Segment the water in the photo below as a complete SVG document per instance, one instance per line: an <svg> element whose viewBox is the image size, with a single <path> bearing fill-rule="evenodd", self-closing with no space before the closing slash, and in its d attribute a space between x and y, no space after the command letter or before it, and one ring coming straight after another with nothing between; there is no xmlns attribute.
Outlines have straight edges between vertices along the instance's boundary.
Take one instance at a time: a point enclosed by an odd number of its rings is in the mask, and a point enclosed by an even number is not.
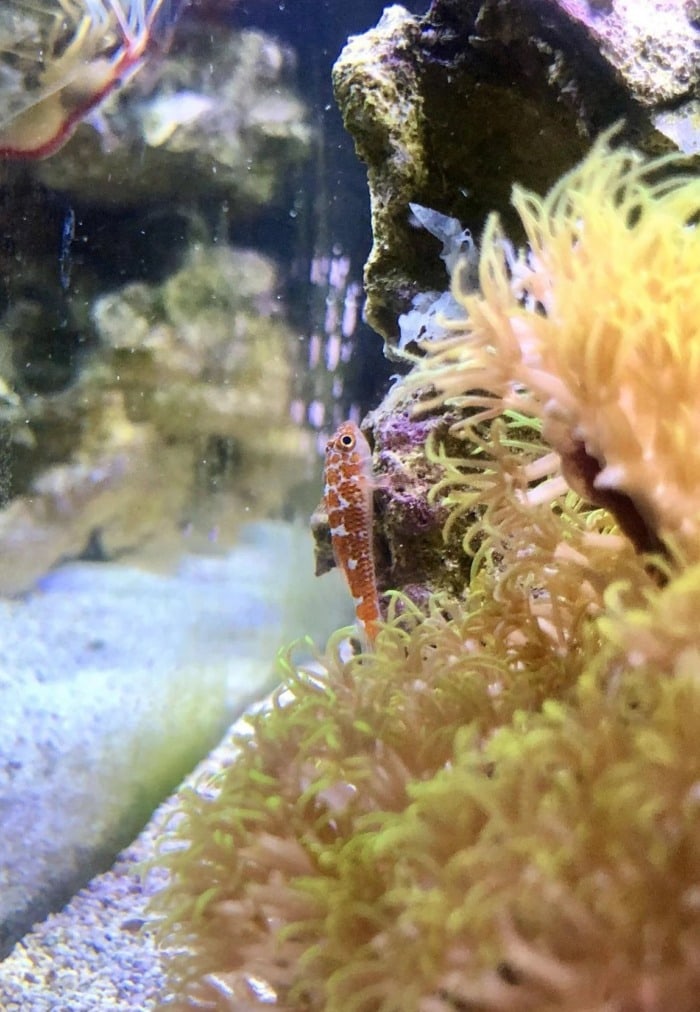
<svg viewBox="0 0 700 1012"><path fill-rule="evenodd" d="M668 240L643 247L659 270L635 271L628 290L604 291L627 261L605 246L612 232L577 213L571 231L537 230L510 203L513 184L543 195L615 120L619 139L652 153L675 146L698 153L698 3L683 0L424 0L382 8L380 0L0 0L0 1012L155 1012L171 954L156 953L146 899L163 883L138 868L162 847L175 791L201 764L215 775L234 761L228 728L246 732L251 710L286 705L271 695L291 657L304 660L307 679L297 705L284 711L288 732L250 749L249 805L234 803L224 818L210 803L242 767L199 788L193 836L203 835L186 873L192 907L179 909L191 945L223 923L212 944L215 970L167 1008L324 1007L319 984L295 976L299 967L335 966L334 992L359 1011L574 1005L580 994L604 995L611 1007L674 1007L685 999L681 965L697 981L692 947L694 885L618 945L616 929L637 904L610 901L654 857L633 891L642 905L656 897L660 868L691 864L695 784L688 764L666 762L659 784L615 754L603 737L619 728L652 768L665 748L646 747L657 699L684 700L656 677L665 663L681 688L698 649L679 612L657 645L646 623L682 568L682 538L663 567L643 569L632 548L664 548L635 488L611 487L636 470L607 462L596 419L566 428L576 416L576 382L537 369L538 325L561 329L597 312L580 343L561 339L562 363L592 341L581 403L611 345L600 338L619 298L650 292L649 313L695 275ZM401 353L446 334L479 284L520 300L480 308L497 339L476 359L479 390L462 391L461 381L438 371L432 378L466 396L416 422L398 388L372 417L376 482L373 564L357 586L355 604L377 590L405 589L418 612L427 601L432 616L411 635L399 620L374 654L324 682L317 654L332 633L354 620L320 512L323 445L341 420L358 421L381 402ZM510 413L513 437L466 450L458 413L495 395L507 355L515 372L504 381L523 417ZM444 504L433 495L446 460L458 508L474 472L476 488L498 495L477 536L462 540L485 503L464 507L443 542ZM595 839L612 784L633 785L629 817L613 803L591 889L569 861L577 840ZM318 872L318 897L344 896L297 944L297 870ZM250 871L222 897L211 885L232 852L232 820L254 826L255 844L241 853ZM570 262L591 270L591 294L574 290L565 307L536 272ZM333 538L362 547L345 553L349 574L371 556L346 497L339 496ZM605 214L630 210L617 233L633 239L651 211L615 186ZM512 744L535 732L534 757L559 735L562 761L544 758L534 807L532 770ZM643 414L639 433L670 433L681 447L687 418L673 416L673 396L661 401L663 421ZM659 219L686 252L697 236L697 201L680 219ZM331 86L331 67L350 36L378 27L346 48L339 89L353 137L344 129ZM494 900L499 860L516 869L513 908ZM642 818L688 776L669 808L673 833ZM614 512L585 512L580 528L567 481ZM651 848L617 846L638 814ZM649 397L607 396L611 411L647 410ZM568 831L575 785L593 815ZM379 718L373 725L352 701L353 683ZM465 833L447 864L440 834ZM676 511L692 549L693 510ZM539 456L533 411L553 452ZM625 518L643 528L634 544L624 543ZM337 465L364 490L365 468ZM668 324L692 345L682 312ZM441 891L450 891L450 916L436 914ZM342 658L353 650L350 636L332 640Z"/></svg>
<svg viewBox="0 0 700 1012"><path fill-rule="evenodd" d="M330 429L346 416L358 417L376 402L390 375L377 338L362 322L361 269L371 240L365 179L331 98L330 66L349 33L365 30L379 18L381 3L176 3L172 0L5 0L0 15L0 747L0 953L6 954L33 923L60 907L134 837L159 802L213 745L238 713L276 683L276 649L297 636L321 642L352 615L337 573L315 582L308 517L320 497L320 449ZM0 1007L74 1008L80 1000L64 981L53 994L16 997L16 969L0 966Z"/></svg>

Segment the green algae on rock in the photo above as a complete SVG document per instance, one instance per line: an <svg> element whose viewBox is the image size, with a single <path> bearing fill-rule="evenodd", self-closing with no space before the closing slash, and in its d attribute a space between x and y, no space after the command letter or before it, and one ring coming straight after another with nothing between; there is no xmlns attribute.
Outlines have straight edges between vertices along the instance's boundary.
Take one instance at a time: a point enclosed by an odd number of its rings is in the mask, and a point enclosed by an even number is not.
<svg viewBox="0 0 700 1012"><path fill-rule="evenodd" d="M398 335L397 319L418 292L445 288L445 280L429 251L433 248L427 236L416 235L409 222L409 202L417 202L460 220L478 236L488 210L500 210L510 231L518 230L518 219L507 204L512 180L541 192L585 152L588 141L616 120L625 119L628 139L650 153L670 149L676 141L688 152L698 145L692 114L700 82L697 26L693 26L681 0L638 0L616 3L608 10L583 0L437 0L421 18L394 4L375 27L363 36L351 38L334 65L335 95L361 159L367 164L374 242L365 270L367 319L384 339L391 354Z"/></svg>

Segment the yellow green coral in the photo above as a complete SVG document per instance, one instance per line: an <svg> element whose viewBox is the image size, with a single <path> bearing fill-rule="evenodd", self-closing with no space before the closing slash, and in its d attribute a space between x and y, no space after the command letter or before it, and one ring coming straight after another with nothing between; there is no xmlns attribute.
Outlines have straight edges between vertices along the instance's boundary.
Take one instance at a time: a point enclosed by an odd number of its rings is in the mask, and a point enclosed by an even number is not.
<svg viewBox="0 0 700 1012"><path fill-rule="evenodd" d="M339 633L314 669L299 670L287 659L284 683L270 707L253 718L235 761L212 782L182 796L182 816L162 857L172 879L160 899L163 937L181 951L172 964L173 1009L241 1010L262 1007L318 1012L696 1012L700 983L700 693L697 621L700 581L692 485L694 404L688 377L700 350L697 307L697 181L651 181L662 167L603 141L544 201L515 191L533 252L514 261L493 220L487 229L481 271L482 295L463 297L468 318L408 381L477 409L461 429L465 453L451 457L432 446L445 476L432 493L472 520L464 546L474 557L471 585L460 600L432 597L426 614L395 593L374 653L343 660ZM577 490L595 495L616 474L614 509L628 529L631 509L665 553L653 561L620 532L608 510L587 506L557 471L557 452ZM580 462L595 462L582 480Z"/></svg>
<svg viewBox="0 0 700 1012"><path fill-rule="evenodd" d="M444 396L457 394L488 416L509 407L543 420L543 437L560 455L565 476L577 490L611 508L643 547L653 547L670 537L696 559L700 551L700 502L696 493L700 472L700 343L697 336L700 317L700 177L679 175L681 157L672 155L647 162L628 148L611 149L609 133L599 140L586 159L558 182L543 200L515 186L512 198L528 239L529 252L511 256L496 215L488 221L482 245L479 294L461 293L458 275L455 290L469 317L452 339L438 345L424 372Z"/></svg>
<svg viewBox="0 0 700 1012"><path fill-rule="evenodd" d="M376 655L346 662L328 660L327 678L292 671L273 709L253 719L254 733L209 792L184 797L185 823L179 830L191 850L171 854L170 938L191 948L178 970L189 976L176 1009L209 1000L219 1009L257 1007L253 995L264 981L284 1009L372 1010L473 1009L693 1009L700 976L693 954L700 940L696 890L700 873L700 692L694 670L669 679L661 669L622 667L614 644L601 641L593 623L574 650L562 651L544 629L537 644L508 636L479 644L485 624L479 601L472 612L436 607L431 617L397 617L382 634Z"/></svg>

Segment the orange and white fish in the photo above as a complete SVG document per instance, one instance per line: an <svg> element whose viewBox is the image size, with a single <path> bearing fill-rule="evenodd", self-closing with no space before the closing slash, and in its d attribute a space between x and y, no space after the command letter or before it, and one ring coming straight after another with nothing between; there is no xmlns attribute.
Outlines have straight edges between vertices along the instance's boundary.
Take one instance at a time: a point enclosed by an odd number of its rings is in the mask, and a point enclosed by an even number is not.
<svg viewBox="0 0 700 1012"><path fill-rule="evenodd" d="M353 598L357 620L369 648L373 646L377 632L377 624L381 617L376 580L373 545L373 493L376 486L372 470L372 454L366 439L355 423L348 421L341 424L326 445L324 503L328 518L335 561L344 574Z"/></svg>

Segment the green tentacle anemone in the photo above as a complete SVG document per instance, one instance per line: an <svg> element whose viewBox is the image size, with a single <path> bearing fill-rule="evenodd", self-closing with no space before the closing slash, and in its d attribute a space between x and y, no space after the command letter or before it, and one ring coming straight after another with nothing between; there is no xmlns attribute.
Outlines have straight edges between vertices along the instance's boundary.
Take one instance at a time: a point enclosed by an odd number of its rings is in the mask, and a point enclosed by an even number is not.
<svg viewBox="0 0 700 1012"><path fill-rule="evenodd" d="M163 939L174 947L171 1010L276 1008L314 1012L696 1012L700 990L700 610L698 394L700 387L700 181L679 174L676 158L647 161L628 149L611 149L609 134L543 200L516 189L514 199L530 243L529 253L513 254L492 218L483 243L480 294L461 296L466 315L406 381L429 392L421 403L459 403L472 413L457 429L465 453L449 457L439 445L428 448L444 475L432 493L470 523L463 547L474 558L470 585L459 599L434 596L424 612L395 592L372 655L346 656L341 630L314 665L299 669L285 654L282 686L237 742L237 758L214 779L182 793L180 817L161 850L170 881L158 899Z"/></svg>

